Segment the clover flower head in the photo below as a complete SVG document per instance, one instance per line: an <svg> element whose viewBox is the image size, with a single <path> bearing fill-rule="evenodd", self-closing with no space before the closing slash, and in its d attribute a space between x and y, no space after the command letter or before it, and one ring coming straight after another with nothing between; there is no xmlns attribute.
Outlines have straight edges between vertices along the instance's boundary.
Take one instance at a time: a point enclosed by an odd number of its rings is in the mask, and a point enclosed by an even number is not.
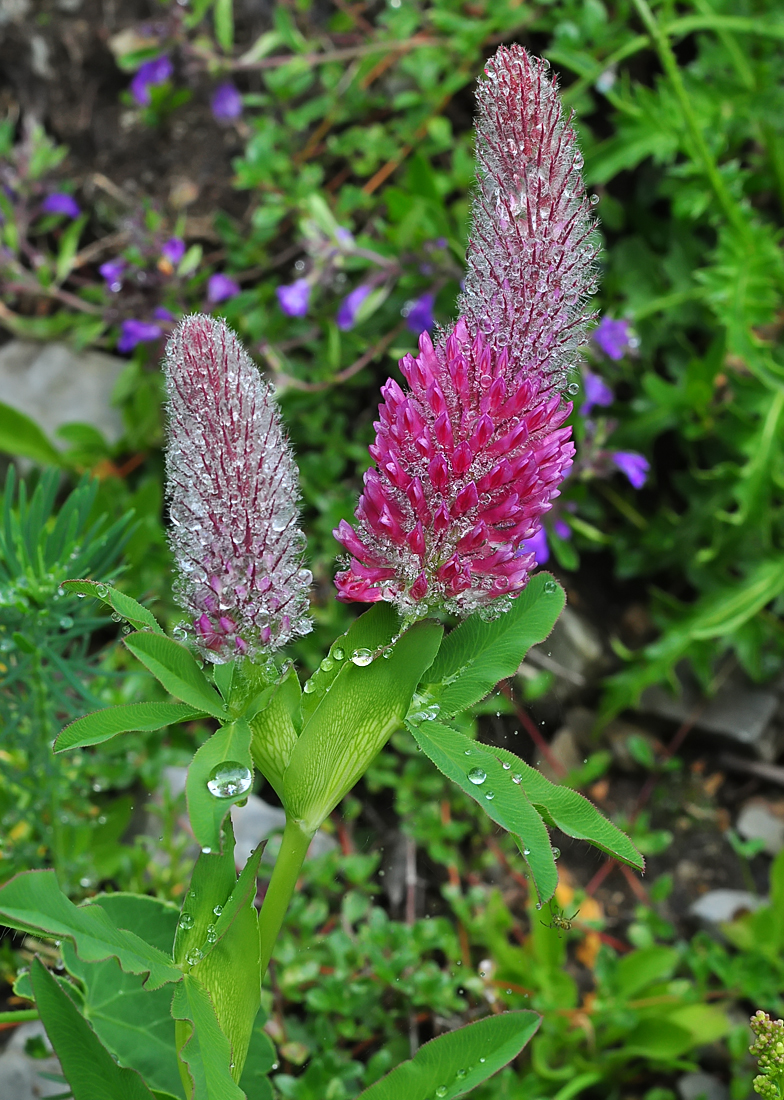
<svg viewBox="0 0 784 1100"><path fill-rule="evenodd" d="M190 618L186 629L205 658L220 665L241 654L255 660L312 629L307 612L311 573L301 565L305 539L298 525L298 474L272 392L237 339L225 323L205 315L193 315L182 319L168 342L165 362L169 423L166 463L172 548L176 565L175 596Z"/></svg>
<svg viewBox="0 0 784 1100"><path fill-rule="evenodd" d="M571 465L574 450L565 421L572 408L562 391L577 392L576 384L566 385L593 316L586 307L594 286L596 247L593 221L580 174L582 159L544 62L531 58L521 46L500 49L489 62L478 90L477 181L464 287L457 304L461 315L449 330L420 335L418 357L407 356L399 363L407 387L390 379L383 388L375 441L369 450L377 466L367 472L354 527L342 520L334 534L350 556L335 581L341 600L392 601L407 622L441 607L462 617L475 611L489 616L508 608L546 548L540 525Z"/></svg>

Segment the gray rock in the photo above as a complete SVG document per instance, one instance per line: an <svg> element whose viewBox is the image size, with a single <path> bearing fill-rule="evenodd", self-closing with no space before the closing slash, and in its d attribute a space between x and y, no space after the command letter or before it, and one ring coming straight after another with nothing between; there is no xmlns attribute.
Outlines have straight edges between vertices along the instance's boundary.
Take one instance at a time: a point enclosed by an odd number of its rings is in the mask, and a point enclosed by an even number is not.
<svg viewBox="0 0 784 1100"><path fill-rule="evenodd" d="M11 22L22 22L29 13L31 5L30 0L0 0L0 27ZM0 1100L3 1100L3 1094L0 1092Z"/></svg>
<svg viewBox="0 0 784 1100"><path fill-rule="evenodd" d="M745 804L737 818L736 827L738 833L745 839L760 839L765 841L765 850L769 855L774 856L784 847L784 818L773 813L769 804L763 799L754 799Z"/></svg>
<svg viewBox="0 0 784 1100"><path fill-rule="evenodd" d="M780 703L774 692L755 685L739 671L728 678L711 699L704 699L697 683L686 667L679 667L678 672L681 688L679 695L674 695L664 687L654 686L644 690L639 709L679 723L691 719L697 728L725 736L752 748L759 757L770 762L776 759L780 745L780 734L772 721Z"/></svg>
<svg viewBox="0 0 784 1100"><path fill-rule="evenodd" d="M0 392L3 402L24 413L37 423L56 446L66 447L55 435L56 429L68 423L86 423L98 429L111 444L122 436L123 428L119 412L111 406L112 395L119 376L127 364L123 360L95 351L77 352L64 343L43 344L21 340L13 340L0 348Z"/></svg>
<svg viewBox="0 0 784 1100"><path fill-rule="evenodd" d="M25 1050L27 1042L33 1038L42 1037L47 1049L52 1051L43 1025L39 1020L23 1024L16 1028L6 1049L0 1057L0 1100L37 1100L63 1093L64 1087L61 1082L47 1080L41 1074L61 1075L62 1071L58 1061L54 1055L41 1059L30 1057Z"/></svg>
<svg viewBox="0 0 784 1100"><path fill-rule="evenodd" d="M743 911L754 911L766 904L766 900L746 891L726 888L722 888L707 892L690 905L688 914L712 924L719 924L730 921L739 913Z"/></svg>
<svg viewBox="0 0 784 1100"><path fill-rule="evenodd" d="M701 1071L686 1074L679 1078L676 1086L680 1100L729 1100L729 1091L726 1085L713 1075Z"/></svg>

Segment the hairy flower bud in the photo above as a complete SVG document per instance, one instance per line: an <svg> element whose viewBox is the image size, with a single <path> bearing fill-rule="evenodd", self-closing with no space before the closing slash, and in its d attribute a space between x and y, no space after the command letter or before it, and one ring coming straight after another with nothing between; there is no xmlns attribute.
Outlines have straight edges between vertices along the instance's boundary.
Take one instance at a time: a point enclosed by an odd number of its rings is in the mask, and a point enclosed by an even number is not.
<svg viewBox="0 0 784 1100"><path fill-rule="evenodd" d="M477 133L478 181L459 320L432 343L427 333L420 336L418 357L406 356L399 364L409 388L403 389L391 380L383 387L376 440L369 450L378 467L367 472L354 528L343 520L334 535L352 557L335 579L341 600L393 601L407 620L441 607L460 615L501 611L523 589L537 559L524 543L536 536L575 454L570 429L562 426L572 407L561 395L592 316L585 306L593 287L596 244L580 171L583 161L544 62L531 58L521 46L498 49L479 85Z"/></svg>
<svg viewBox="0 0 784 1100"><path fill-rule="evenodd" d="M192 620L188 631L205 658L221 664L241 654L253 658L277 649L312 628L307 614L311 573L301 565L305 539L298 526L298 473L271 390L226 323L201 314L183 318L167 344L165 366L169 420L166 462L171 529L170 540L176 564L175 596Z"/></svg>

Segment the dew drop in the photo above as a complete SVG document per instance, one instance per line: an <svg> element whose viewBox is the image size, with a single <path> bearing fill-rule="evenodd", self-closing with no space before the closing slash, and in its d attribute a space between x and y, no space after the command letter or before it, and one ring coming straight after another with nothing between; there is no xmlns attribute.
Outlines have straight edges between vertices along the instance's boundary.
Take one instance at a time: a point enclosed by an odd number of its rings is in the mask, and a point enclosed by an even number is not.
<svg viewBox="0 0 784 1100"><path fill-rule="evenodd" d="M325 657L320 664L320 669L325 672L330 671L333 667L333 661L329 657Z"/></svg>
<svg viewBox="0 0 784 1100"><path fill-rule="evenodd" d="M108 594L108 587L104 584L98 584L96 587L96 591L97 595L101 598L105 598Z"/></svg>
<svg viewBox="0 0 784 1100"><path fill-rule="evenodd" d="M560 858L561 852L559 848L554 845L551 850L554 860Z"/></svg>
<svg viewBox="0 0 784 1100"><path fill-rule="evenodd" d="M519 773L515 773L512 777L513 782L518 785L522 782L522 775Z"/></svg>
<svg viewBox="0 0 784 1100"><path fill-rule="evenodd" d="M213 914L218 917L222 914L224 908L220 905L216 905L213 909Z"/></svg>
<svg viewBox="0 0 784 1100"><path fill-rule="evenodd" d="M337 661L343 661L345 654L343 649L339 647L335 647L331 652L332 657Z"/></svg>
<svg viewBox="0 0 784 1100"><path fill-rule="evenodd" d="M202 854L210 854L212 853L212 849L210 846L206 846L201 849Z"/></svg>
<svg viewBox="0 0 784 1100"><path fill-rule="evenodd" d="M77 593L77 598L79 599L83 599L85 598L85 594L83 593Z"/></svg>
<svg viewBox="0 0 784 1100"><path fill-rule="evenodd" d="M510 770L512 765L508 762L504 761L503 763L502 761L502 766L503 770Z"/></svg>
<svg viewBox="0 0 784 1100"><path fill-rule="evenodd" d="M63 616L60 620L60 627L65 630L70 629L73 625L73 619L69 616Z"/></svg>
<svg viewBox="0 0 784 1100"><path fill-rule="evenodd" d="M479 1060L480 1064L484 1064L486 1060L484 1057L480 1057Z"/></svg>
<svg viewBox="0 0 784 1100"><path fill-rule="evenodd" d="M442 1098L446 1096L448 1091L447 1087L444 1085L440 1085L435 1090L435 1097Z"/></svg>
<svg viewBox="0 0 784 1100"><path fill-rule="evenodd" d="M213 944L217 941L218 937L217 932L214 925L210 924L207 928L206 933L206 939L209 944Z"/></svg>
<svg viewBox="0 0 784 1100"><path fill-rule="evenodd" d="M555 594L558 590L558 584L553 580L547 580L544 585L544 592L547 594Z"/></svg>
<svg viewBox="0 0 784 1100"><path fill-rule="evenodd" d="M524 848L523 851L523 855L526 857L530 855L532 851L528 848Z"/></svg>
<svg viewBox="0 0 784 1100"><path fill-rule="evenodd" d="M251 788L253 777L251 771L244 765L235 761L223 761L214 768L207 779L207 789L214 797L222 799L233 798L246 793Z"/></svg>
<svg viewBox="0 0 784 1100"><path fill-rule="evenodd" d="M360 667L365 667L372 663L373 657L372 651L366 648L358 648L353 651L350 658L353 663Z"/></svg>
<svg viewBox="0 0 784 1100"><path fill-rule="evenodd" d="M589 201L592 206L594 206L598 204L600 200L600 196L597 194L592 194Z"/></svg>
<svg viewBox="0 0 784 1100"><path fill-rule="evenodd" d="M495 796L493 791L488 791L485 795L486 800L490 801L494 799Z"/></svg>
<svg viewBox="0 0 784 1100"><path fill-rule="evenodd" d="M194 919L192 915L184 911L179 918L179 927L184 930L188 930L192 928L194 923Z"/></svg>
<svg viewBox="0 0 784 1100"><path fill-rule="evenodd" d="M462 1080L467 1076L467 1070L463 1068L457 1070L456 1075L457 1079Z"/></svg>
<svg viewBox="0 0 784 1100"><path fill-rule="evenodd" d="M471 768L467 775L468 780L473 784L478 786L483 784L487 777L485 771L479 767Z"/></svg>
<svg viewBox="0 0 784 1100"><path fill-rule="evenodd" d="M566 392L571 396L575 396L579 392L580 388L579 384L575 382L569 384L566 388Z"/></svg>
<svg viewBox="0 0 784 1100"><path fill-rule="evenodd" d="M472 750L468 749L466 750L464 750L464 755L469 756L472 754Z"/></svg>
<svg viewBox="0 0 784 1100"><path fill-rule="evenodd" d="M316 690L316 686L313 680L308 680L305 684L302 691L306 694L311 694Z"/></svg>
<svg viewBox="0 0 784 1100"><path fill-rule="evenodd" d="M193 948L186 956L186 961L189 965L193 966L200 962L203 957L202 951L198 948Z"/></svg>
<svg viewBox="0 0 784 1100"><path fill-rule="evenodd" d="M540 911L543 907L541 902L537 902L534 908L538 911Z"/></svg>

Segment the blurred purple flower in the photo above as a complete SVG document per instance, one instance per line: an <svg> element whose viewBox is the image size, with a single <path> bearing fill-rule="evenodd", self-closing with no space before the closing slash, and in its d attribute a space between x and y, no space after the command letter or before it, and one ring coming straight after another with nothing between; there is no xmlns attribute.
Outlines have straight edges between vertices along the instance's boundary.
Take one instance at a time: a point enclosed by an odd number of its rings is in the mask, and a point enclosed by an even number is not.
<svg viewBox="0 0 784 1100"><path fill-rule="evenodd" d="M173 72L173 67L168 55L164 54L144 63L135 74L130 86L130 90L133 97L140 106L148 106L151 100L149 88L154 85L160 85L169 79Z"/></svg>
<svg viewBox="0 0 784 1100"><path fill-rule="evenodd" d="M581 415L588 415L596 404L605 407L611 405L614 400L614 393L599 375L585 369L584 374L584 381L585 401L580 408Z"/></svg>
<svg viewBox="0 0 784 1100"><path fill-rule="evenodd" d="M622 359L629 347L629 327L626 320L614 320L605 314L592 334L597 345L609 358L616 361Z"/></svg>
<svg viewBox="0 0 784 1100"><path fill-rule="evenodd" d="M355 327L357 311L372 289L367 284L361 284L342 301L336 316L337 325L343 332Z"/></svg>
<svg viewBox="0 0 784 1100"><path fill-rule="evenodd" d="M307 315L311 286L307 279L301 278L290 284L278 286L276 292L280 307L285 314L292 317L303 317Z"/></svg>
<svg viewBox="0 0 784 1100"><path fill-rule="evenodd" d="M569 540L572 536L572 529L561 519L555 519L552 525L554 533L560 538L564 540Z"/></svg>
<svg viewBox="0 0 784 1100"><path fill-rule="evenodd" d="M70 194L59 192L55 192L46 197L42 204L42 208L43 212L51 214L59 214L64 215L73 219L78 218L81 212L79 207L74 198Z"/></svg>
<svg viewBox="0 0 784 1100"><path fill-rule="evenodd" d="M165 242L161 250L161 256L175 266L179 264L185 253L185 242L180 238L174 237Z"/></svg>
<svg viewBox="0 0 784 1100"><path fill-rule="evenodd" d="M542 526L536 533L522 543L521 548L526 554L533 553L536 559L536 565L540 566L545 564L549 560L550 554L546 533Z"/></svg>
<svg viewBox="0 0 784 1100"><path fill-rule="evenodd" d="M119 257L106 262L99 266L99 272L105 281L109 290L114 293L118 293L122 286L122 277L127 265L125 260Z"/></svg>
<svg viewBox="0 0 784 1100"><path fill-rule="evenodd" d="M409 330L418 335L425 330L430 331L434 325L433 311L435 300L435 295L429 292L424 294L414 301L406 315L406 324Z"/></svg>
<svg viewBox="0 0 784 1100"><path fill-rule="evenodd" d="M134 319L129 319L122 322L120 335L117 345L117 351L126 352L133 350L139 343L153 341L162 335L162 330L158 325Z"/></svg>
<svg viewBox="0 0 784 1100"><path fill-rule="evenodd" d="M628 479L635 489L639 489L645 484L650 465L645 456L632 452L616 452L611 456L614 464Z"/></svg>
<svg viewBox="0 0 784 1100"><path fill-rule="evenodd" d="M166 307L158 306L153 311L152 316L157 320L168 322L174 321L174 316Z"/></svg>
<svg viewBox="0 0 784 1100"><path fill-rule="evenodd" d="M243 106L241 94L234 84L228 81L219 85L215 90L211 98L211 108L214 118L219 122L229 122L235 120L242 114Z"/></svg>
<svg viewBox="0 0 784 1100"><path fill-rule="evenodd" d="M220 273L210 276L208 281L207 290L207 299L212 304L217 304L235 296L240 293L240 287L238 283L227 275Z"/></svg>
<svg viewBox="0 0 784 1100"><path fill-rule="evenodd" d="M355 242L353 234L349 230L339 225L335 231L335 236L339 244L346 248L353 246Z"/></svg>

